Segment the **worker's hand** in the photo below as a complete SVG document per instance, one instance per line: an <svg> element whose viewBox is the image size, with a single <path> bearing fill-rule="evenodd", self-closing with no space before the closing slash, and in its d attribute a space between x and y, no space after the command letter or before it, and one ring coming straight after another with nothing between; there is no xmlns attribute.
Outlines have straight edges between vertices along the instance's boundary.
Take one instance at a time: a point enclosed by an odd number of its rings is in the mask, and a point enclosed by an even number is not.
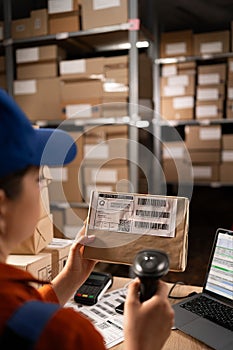
<svg viewBox="0 0 233 350"><path fill-rule="evenodd" d="M161 281L158 281L158 288L155 295L141 304L139 297L139 290L140 282L138 278L129 285L128 292L125 304L124 319L125 349L128 350L157 350L161 349L169 336L174 322L174 312L168 300L167 295L168 291L165 283Z"/></svg>

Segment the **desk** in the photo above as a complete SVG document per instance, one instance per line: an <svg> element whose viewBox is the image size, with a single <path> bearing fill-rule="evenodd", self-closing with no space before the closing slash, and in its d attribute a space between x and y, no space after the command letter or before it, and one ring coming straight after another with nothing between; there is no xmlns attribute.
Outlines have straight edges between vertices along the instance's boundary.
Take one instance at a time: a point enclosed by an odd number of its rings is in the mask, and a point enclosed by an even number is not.
<svg viewBox="0 0 233 350"><path fill-rule="evenodd" d="M162 350L207 350L211 349L211 348L178 330L172 330L171 334L164 346ZM179 296L186 295L193 291L200 292L202 288L200 287L189 286L181 285L176 285L173 295ZM113 285L109 291L116 289L121 288L130 281L128 278L122 278L114 277ZM111 348L111 350L124 350L124 343L121 343ZM180 300L170 299L171 303L172 304ZM168 286L170 287L173 285L168 283Z"/></svg>

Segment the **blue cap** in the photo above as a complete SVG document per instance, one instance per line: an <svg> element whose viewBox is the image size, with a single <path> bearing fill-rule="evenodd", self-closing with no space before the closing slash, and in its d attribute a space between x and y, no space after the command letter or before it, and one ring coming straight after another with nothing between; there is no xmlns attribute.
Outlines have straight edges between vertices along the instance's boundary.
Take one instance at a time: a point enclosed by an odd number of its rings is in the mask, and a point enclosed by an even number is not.
<svg viewBox="0 0 233 350"><path fill-rule="evenodd" d="M10 95L5 92L4 90L0 89L0 178L17 171L22 170L28 166L32 165L39 166L43 165L54 166L61 166L70 163L75 157L77 153L77 148L74 140L69 134L62 130L56 129L38 128L40 129L33 128L29 120Z"/></svg>

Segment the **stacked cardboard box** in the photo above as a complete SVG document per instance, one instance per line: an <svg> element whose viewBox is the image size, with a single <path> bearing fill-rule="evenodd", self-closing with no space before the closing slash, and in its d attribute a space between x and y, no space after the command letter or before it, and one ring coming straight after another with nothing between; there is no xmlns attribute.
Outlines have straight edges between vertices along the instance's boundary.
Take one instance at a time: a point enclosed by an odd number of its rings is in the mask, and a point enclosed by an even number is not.
<svg viewBox="0 0 233 350"><path fill-rule="evenodd" d="M61 118L60 105L60 81L58 75L58 65L60 60L65 57L65 52L56 45L48 45L44 46L21 49L16 50L17 75L17 79L14 83L14 98L31 120L56 119Z"/></svg>
<svg viewBox="0 0 233 350"><path fill-rule="evenodd" d="M129 187L128 160L128 125L106 125L86 129L84 140L84 151L83 174L83 185L85 201L89 202L91 191L95 189L99 190L112 191L127 192Z"/></svg>
<svg viewBox="0 0 233 350"><path fill-rule="evenodd" d="M204 65L198 67L197 85L196 100L196 104L195 113L196 119L222 119L224 115L225 88L226 86L226 64L215 64L213 65Z"/></svg>
<svg viewBox="0 0 233 350"><path fill-rule="evenodd" d="M191 30L187 30L185 31L180 31L164 33L161 34L160 53L160 57L163 58L169 57L184 56L192 56L193 54L193 35Z"/></svg>
<svg viewBox="0 0 233 350"><path fill-rule="evenodd" d="M221 156L220 175L220 180L222 183L226 183L233 184L233 134L223 134L222 139L222 149Z"/></svg>
<svg viewBox="0 0 233 350"><path fill-rule="evenodd" d="M194 45L194 55L202 55L217 54L226 53L230 51L230 31L226 30L227 31L223 31L195 34L193 35Z"/></svg>
<svg viewBox="0 0 233 350"><path fill-rule="evenodd" d="M215 126L185 126L185 143L189 153L192 163L192 167L194 182L214 182L219 181L219 167L220 161L221 139L221 126L217 125Z"/></svg>
<svg viewBox="0 0 233 350"><path fill-rule="evenodd" d="M5 70L5 58L4 56L0 56L0 87L6 90L7 90L6 71Z"/></svg>
<svg viewBox="0 0 233 350"><path fill-rule="evenodd" d="M79 0L62 0L64 1L56 0L48 0L48 18L49 34L54 34L72 32L76 32L80 30L80 17Z"/></svg>
<svg viewBox="0 0 233 350"><path fill-rule="evenodd" d="M227 91L226 110L226 118L228 119L232 119L233 117L233 58L228 58L227 67Z"/></svg>
<svg viewBox="0 0 233 350"><path fill-rule="evenodd" d="M186 120L194 118L194 114L195 92L196 68L196 63L191 61L192 62L174 64L165 66L162 70L162 76L160 81L161 101L161 115L163 119L176 120L180 120L184 119Z"/></svg>

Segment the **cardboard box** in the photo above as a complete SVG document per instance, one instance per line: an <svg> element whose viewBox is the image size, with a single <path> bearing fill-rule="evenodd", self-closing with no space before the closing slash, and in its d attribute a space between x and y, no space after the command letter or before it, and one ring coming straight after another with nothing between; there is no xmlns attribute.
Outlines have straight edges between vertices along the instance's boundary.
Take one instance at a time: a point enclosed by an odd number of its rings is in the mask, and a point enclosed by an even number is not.
<svg viewBox="0 0 233 350"><path fill-rule="evenodd" d="M84 176L84 187L85 185L94 184L102 184L106 185L111 184L116 184L121 181L128 181L129 179L129 170L128 166L108 166L102 165L104 166L97 167L94 165L85 165L83 170Z"/></svg>
<svg viewBox="0 0 233 350"><path fill-rule="evenodd" d="M5 62L5 56L0 56L0 73L5 73L5 67L6 69Z"/></svg>
<svg viewBox="0 0 233 350"><path fill-rule="evenodd" d="M166 32L168 33L165 32L161 34L160 55L161 58L171 57L182 56L189 56L193 55L193 46L192 48L193 35L191 30L184 30L186 31Z"/></svg>
<svg viewBox="0 0 233 350"><path fill-rule="evenodd" d="M46 79L20 80L14 82L14 97L16 101L22 109L31 120L56 120L61 118L60 101L60 83L59 78L50 78Z"/></svg>
<svg viewBox="0 0 233 350"><path fill-rule="evenodd" d="M7 90L7 81L6 74L0 74L0 87L6 90Z"/></svg>
<svg viewBox="0 0 233 350"><path fill-rule="evenodd" d="M102 103L102 99L88 98L84 99L67 101L62 103L62 114L64 119L81 119L98 118L102 117L102 111L103 107Z"/></svg>
<svg viewBox="0 0 233 350"><path fill-rule="evenodd" d="M195 114L196 119L221 119L223 118L224 108L224 100L222 99L221 99L214 101L196 101Z"/></svg>
<svg viewBox="0 0 233 350"><path fill-rule="evenodd" d="M228 82L229 80L233 80L233 58L228 58L227 61L227 74L228 72L227 76L228 74L227 78Z"/></svg>
<svg viewBox="0 0 233 350"><path fill-rule="evenodd" d="M222 149L225 150L233 150L233 134L223 134L222 137Z"/></svg>
<svg viewBox="0 0 233 350"><path fill-rule="evenodd" d="M32 236L23 242L12 251L11 254L37 254L43 250L52 240L53 236L53 219L52 214L49 214L39 220L36 228L35 231Z"/></svg>
<svg viewBox="0 0 233 350"><path fill-rule="evenodd" d="M82 202L82 186L81 179L82 179L80 170L78 166L74 165L71 165L60 168L58 167L56 168L50 168L51 173L53 178L49 186L49 194L51 202L64 202L62 203L76 202L74 203Z"/></svg>
<svg viewBox="0 0 233 350"><path fill-rule="evenodd" d="M193 35L194 45L194 55L199 55L218 54L225 53L229 52L230 48L230 33L227 29L227 31L218 31L206 33L195 34Z"/></svg>
<svg viewBox="0 0 233 350"><path fill-rule="evenodd" d="M186 62L180 62L172 64L166 64L162 65L161 70L161 76L163 77L167 77L179 75L195 75L196 73L196 65L197 67L196 61L188 61Z"/></svg>
<svg viewBox="0 0 233 350"><path fill-rule="evenodd" d="M232 177L233 171L233 163L222 163L220 166L220 182L224 184L224 183L229 184L233 184L233 175Z"/></svg>
<svg viewBox="0 0 233 350"><path fill-rule="evenodd" d="M44 46L40 46L27 48L16 49L16 63L18 64L31 63L35 63L53 61L60 61L60 60L65 58L66 54L64 50L65 49L60 48L56 45L42 45Z"/></svg>
<svg viewBox="0 0 233 350"><path fill-rule="evenodd" d="M48 33L48 12L46 8L43 9L31 11L31 15L32 31L32 36L40 36L47 35Z"/></svg>
<svg viewBox="0 0 233 350"><path fill-rule="evenodd" d="M48 78L53 78L58 76L58 67L56 62L42 62L42 63L22 64L18 65L16 69L17 79L20 80Z"/></svg>
<svg viewBox="0 0 233 350"><path fill-rule="evenodd" d="M220 163L221 157L220 151L216 150L217 151L208 150L210 151L202 150L201 149L196 151L194 150L190 150L189 153L191 160L193 164L201 164L216 163Z"/></svg>
<svg viewBox="0 0 233 350"><path fill-rule="evenodd" d="M181 184L185 183L190 184L193 182L192 171L191 163L186 161L186 159L164 159L162 163L163 169L163 177L164 175L163 182L166 183L172 183Z"/></svg>
<svg viewBox="0 0 233 350"><path fill-rule="evenodd" d="M66 263L69 254L70 248L73 242L72 240L65 239L53 238L52 242L43 250L43 253L47 253L51 254L52 275L52 279L54 279L63 269Z"/></svg>
<svg viewBox="0 0 233 350"><path fill-rule="evenodd" d="M223 163L230 163L232 162L233 164L233 150L222 150L221 154L221 158Z"/></svg>
<svg viewBox="0 0 233 350"><path fill-rule="evenodd" d="M78 10L79 1L77 0L62 0L64 1L58 0L48 0L48 13L51 14L60 13L69 12L73 11Z"/></svg>
<svg viewBox="0 0 233 350"><path fill-rule="evenodd" d="M214 126L187 126L186 124L185 129L185 143L188 149L191 150L209 149L212 150L220 150L221 146L221 126L218 125Z"/></svg>
<svg viewBox="0 0 233 350"><path fill-rule="evenodd" d="M63 80L67 79L88 78L95 78L99 75L100 79L103 78L103 63L104 61L102 57L99 58L79 59L61 61L59 66L60 74L60 75Z"/></svg>
<svg viewBox="0 0 233 350"><path fill-rule="evenodd" d="M4 38L4 24L1 20L0 22L0 40L3 40Z"/></svg>
<svg viewBox="0 0 233 350"><path fill-rule="evenodd" d="M218 182L219 180L219 165L217 164L205 164L207 165L201 164L196 164L192 166L194 181L196 183L201 183Z"/></svg>
<svg viewBox="0 0 233 350"><path fill-rule="evenodd" d="M110 98L104 97L102 103L102 117L107 118L122 117L127 116L129 115L128 104L128 100L126 97L118 98Z"/></svg>
<svg viewBox="0 0 233 350"><path fill-rule="evenodd" d="M161 96L163 97L184 96L191 96L195 94L195 80L193 75L173 75L175 76L165 77L161 77L160 82L160 86Z"/></svg>
<svg viewBox="0 0 233 350"><path fill-rule="evenodd" d="M233 119L233 100L231 100L227 99L226 104L226 118L229 119Z"/></svg>
<svg viewBox="0 0 233 350"><path fill-rule="evenodd" d="M203 85L224 84L226 80L226 64L215 64L213 65L208 65L198 66L198 74L197 78L198 82L198 85Z"/></svg>
<svg viewBox="0 0 233 350"><path fill-rule="evenodd" d="M54 14L50 14L49 17L49 34L67 33L72 32L76 32L80 30L79 13L78 11L74 11L70 12L60 13Z"/></svg>
<svg viewBox="0 0 233 350"><path fill-rule="evenodd" d="M227 85L227 99L229 100L233 100L233 80L228 80Z"/></svg>
<svg viewBox="0 0 233 350"><path fill-rule="evenodd" d="M194 118L194 96L182 96L180 97L171 97L161 98L161 116L163 119L172 120L189 120Z"/></svg>
<svg viewBox="0 0 233 350"><path fill-rule="evenodd" d="M62 101L64 102L74 100L72 101L78 100L94 98L102 98L103 96L103 89L102 82L99 80L91 80L87 81L61 81L61 93Z"/></svg>
<svg viewBox="0 0 233 350"><path fill-rule="evenodd" d="M51 281L52 277L51 255L50 253L39 253L41 254L33 255L9 255L7 259L7 264L9 264L21 269L27 271L33 275L36 279L39 279L45 281ZM41 286L38 284L36 284L36 288L37 287Z"/></svg>
<svg viewBox="0 0 233 350"><path fill-rule="evenodd" d="M113 70L117 69L128 68L129 62L129 56L127 55L122 55L120 56L105 57L103 58L104 66L104 71L106 72L109 70Z"/></svg>
<svg viewBox="0 0 233 350"><path fill-rule="evenodd" d="M117 24L126 23L128 20L128 0L122 0L116 1L112 0L106 1L100 1L96 0L92 1L86 0L82 0L82 29L85 30L98 27L109 26Z"/></svg>
<svg viewBox="0 0 233 350"><path fill-rule="evenodd" d="M197 90L196 99L200 101L214 101L225 98L225 84L217 84L215 85L206 85L208 86L203 85L197 86Z"/></svg>
<svg viewBox="0 0 233 350"><path fill-rule="evenodd" d="M170 270L175 271L182 271L186 268L187 254L187 243L189 202L187 198L178 197L160 196L145 195L129 193L107 193L93 192L86 228L86 235L95 234L96 238L94 242L84 248L84 257L113 263L132 264L137 252L143 249L159 249L167 252L170 262ZM106 213L106 207L115 209ZM97 222L94 218L98 218Z"/></svg>
<svg viewBox="0 0 233 350"><path fill-rule="evenodd" d="M14 20L11 22L11 35L13 39L21 39L28 38L32 36L32 22L31 18L24 18L20 19Z"/></svg>

